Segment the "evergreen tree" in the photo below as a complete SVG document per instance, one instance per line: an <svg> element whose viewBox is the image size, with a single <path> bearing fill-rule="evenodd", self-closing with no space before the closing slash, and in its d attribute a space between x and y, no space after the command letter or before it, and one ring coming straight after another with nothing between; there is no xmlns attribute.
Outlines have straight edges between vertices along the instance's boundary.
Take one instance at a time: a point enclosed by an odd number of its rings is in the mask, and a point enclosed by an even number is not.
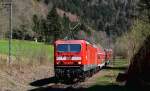
<svg viewBox="0 0 150 91"><path fill-rule="evenodd" d="M70 23L69 19L66 15L65 13L62 20L63 30L63 31L62 35L63 33L62 37L65 38L67 35L67 38L70 31L70 27L69 29Z"/></svg>
<svg viewBox="0 0 150 91"><path fill-rule="evenodd" d="M61 38L61 36L62 30L60 29L62 29L61 26L58 14L57 13L55 6L54 6L50 12L48 13L47 18L47 23L46 21L47 26L47 30L45 31L46 41L47 42L52 42L60 38Z"/></svg>
<svg viewBox="0 0 150 91"><path fill-rule="evenodd" d="M46 33L47 29L46 20L45 19L41 19L40 22L40 26L41 36L40 37L41 41L46 42Z"/></svg>

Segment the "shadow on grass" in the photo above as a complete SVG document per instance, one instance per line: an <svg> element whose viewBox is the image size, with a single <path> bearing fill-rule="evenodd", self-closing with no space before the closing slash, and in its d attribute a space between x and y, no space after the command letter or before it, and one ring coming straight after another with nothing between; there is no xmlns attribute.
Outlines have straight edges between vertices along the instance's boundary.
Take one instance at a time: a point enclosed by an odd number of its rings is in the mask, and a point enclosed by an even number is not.
<svg viewBox="0 0 150 91"><path fill-rule="evenodd" d="M93 86L89 88L88 87L86 91L134 91L133 88L129 88L124 86L114 85L95 85Z"/></svg>
<svg viewBox="0 0 150 91"><path fill-rule="evenodd" d="M35 81L30 83L31 86L37 86L35 87L42 86L52 83L56 83L56 81L55 77L49 77L51 78L46 78L38 80Z"/></svg>
<svg viewBox="0 0 150 91"><path fill-rule="evenodd" d="M34 81L28 84L32 86L39 87L44 86L52 83L53 84L61 83L67 85L71 85L79 82L81 80L74 81L71 79L62 80L58 80L57 78L53 76L54 77L46 78Z"/></svg>
<svg viewBox="0 0 150 91"><path fill-rule="evenodd" d="M124 66L116 67L112 67L108 66L103 69L114 70L125 70L129 67Z"/></svg>
<svg viewBox="0 0 150 91"><path fill-rule="evenodd" d="M66 88L55 87L49 86L45 87L41 87L34 89L28 91L139 91L136 89L130 88L124 87L126 86L112 85L95 85L93 86L88 88L78 87L80 88L75 88L71 86Z"/></svg>
<svg viewBox="0 0 150 91"><path fill-rule="evenodd" d="M55 77L50 77L52 78L47 78L35 81L30 83L31 86L35 86L36 88L28 90L29 91L136 91L138 90L134 90L130 88L125 87L125 86L113 85L109 84L111 85L107 84L109 85L96 85L86 88L81 87L79 86L78 88L74 87L75 86L71 84L66 87L68 88L66 88L62 85L58 85L54 83L58 83L58 81L56 81ZM52 83L54 84L50 86L51 85L47 85L51 83Z"/></svg>
<svg viewBox="0 0 150 91"><path fill-rule="evenodd" d="M40 87L35 89L29 90L27 91L64 91L66 89L60 88L54 88L50 86L46 87Z"/></svg>

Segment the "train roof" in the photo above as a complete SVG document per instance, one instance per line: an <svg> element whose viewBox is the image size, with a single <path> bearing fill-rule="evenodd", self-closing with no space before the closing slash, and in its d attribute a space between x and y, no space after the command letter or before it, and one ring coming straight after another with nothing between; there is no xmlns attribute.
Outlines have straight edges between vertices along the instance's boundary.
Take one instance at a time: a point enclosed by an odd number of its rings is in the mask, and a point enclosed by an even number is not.
<svg viewBox="0 0 150 91"><path fill-rule="evenodd" d="M59 40L55 41L56 46L58 44L79 44L84 43L89 44L96 48L97 48L98 51L103 51L103 49L100 45L98 46L95 44L93 44L85 40Z"/></svg>
<svg viewBox="0 0 150 91"><path fill-rule="evenodd" d="M54 42L56 43L54 44L68 44L66 43L71 44L79 44L83 43L90 44L90 43L84 40L58 40Z"/></svg>

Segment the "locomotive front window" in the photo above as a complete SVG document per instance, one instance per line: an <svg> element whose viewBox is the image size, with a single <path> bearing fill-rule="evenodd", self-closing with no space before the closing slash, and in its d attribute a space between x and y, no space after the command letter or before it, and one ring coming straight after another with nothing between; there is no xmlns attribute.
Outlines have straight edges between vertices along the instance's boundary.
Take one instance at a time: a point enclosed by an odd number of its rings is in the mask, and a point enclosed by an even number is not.
<svg viewBox="0 0 150 91"><path fill-rule="evenodd" d="M59 44L57 47L57 51L60 52L68 52L68 44Z"/></svg>
<svg viewBox="0 0 150 91"><path fill-rule="evenodd" d="M57 51L60 52L80 52L81 50L81 45L79 44L61 44L57 45Z"/></svg>
<svg viewBox="0 0 150 91"><path fill-rule="evenodd" d="M79 44L70 44L70 52L80 52L81 48L81 45Z"/></svg>

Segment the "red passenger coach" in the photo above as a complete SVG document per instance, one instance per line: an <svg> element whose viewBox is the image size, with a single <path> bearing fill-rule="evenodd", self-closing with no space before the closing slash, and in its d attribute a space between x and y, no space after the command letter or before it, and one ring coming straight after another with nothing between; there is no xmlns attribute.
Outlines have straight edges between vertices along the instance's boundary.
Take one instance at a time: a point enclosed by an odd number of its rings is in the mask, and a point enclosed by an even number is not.
<svg viewBox="0 0 150 91"><path fill-rule="evenodd" d="M112 58L112 49L106 49L104 50L106 54L105 58L106 60L105 59L106 63L105 61L105 66L110 63L110 61Z"/></svg>
<svg viewBox="0 0 150 91"><path fill-rule="evenodd" d="M98 52L97 53L98 58L97 61L97 66L100 68L102 68L104 65L105 67L106 55L105 51L101 50L103 49L97 48Z"/></svg>
<svg viewBox="0 0 150 91"><path fill-rule="evenodd" d="M59 78L69 78L86 78L84 77L89 76L96 72L103 66L104 66L106 58L106 53L99 48L98 48L95 46L84 40L59 40L55 42L54 47L54 64L55 76Z"/></svg>

